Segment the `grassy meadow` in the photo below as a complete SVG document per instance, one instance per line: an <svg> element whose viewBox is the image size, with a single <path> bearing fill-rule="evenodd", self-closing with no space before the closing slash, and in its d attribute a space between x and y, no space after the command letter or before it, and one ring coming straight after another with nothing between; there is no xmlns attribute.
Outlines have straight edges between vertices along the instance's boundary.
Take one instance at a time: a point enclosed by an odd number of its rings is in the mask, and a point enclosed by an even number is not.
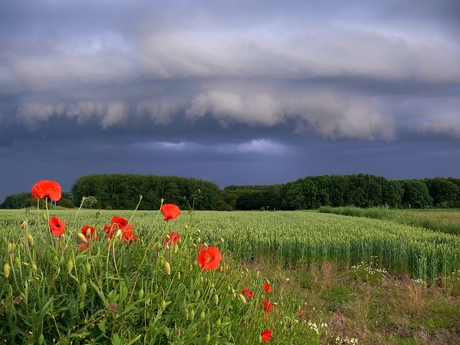
<svg viewBox="0 0 460 345"><path fill-rule="evenodd" d="M429 228L406 219L429 219L440 227L456 222L459 212L446 212L449 216L434 216L427 211L380 211L374 210L374 216L349 217L327 210L317 211L243 212L184 211L177 219L166 222L158 211L146 211L44 210L1 210L0 215L0 235L3 241L0 250L0 264L3 268L0 284L0 342L12 344L256 344L261 342L280 344L460 344L460 238L454 230L445 231ZM103 230L115 215L124 217L132 227L136 237L126 242L119 235L108 241ZM197 260L199 249L216 246L223 257L218 270L201 270ZM45 219L54 215L67 223L64 237L51 237ZM85 243L79 234L83 225L93 226L99 236ZM166 240L172 232L181 235L176 245ZM21 228L22 220L27 220L27 227Z"/></svg>

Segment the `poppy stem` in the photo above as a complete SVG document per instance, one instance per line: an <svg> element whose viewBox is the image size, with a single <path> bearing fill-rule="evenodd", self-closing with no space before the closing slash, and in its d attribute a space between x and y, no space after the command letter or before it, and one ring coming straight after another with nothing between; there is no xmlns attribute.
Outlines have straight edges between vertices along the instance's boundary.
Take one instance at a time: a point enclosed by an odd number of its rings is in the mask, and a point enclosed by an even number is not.
<svg viewBox="0 0 460 345"><path fill-rule="evenodd" d="M79 207L75 215L74 220L72 227L74 230L76 223L77 217L81 209L86 198L87 197L82 197L82 199Z"/></svg>
<svg viewBox="0 0 460 345"><path fill-rule="evenodd" d="M47 218L47 221L48 231L50 235L51 233L50 216L49 211L48 204L47 199L48 201L48 197L45 197L45 206Z"/></svg>
<svg viewBox="0 0 460 345"><path fill-rule="evenodd" d="M139 201L131 216L130 220L129 218L129 223L131 223L132 219L133 219L135 214L139 207L141 202L142 202L143 197L142 193L139 197Z"/></svg>

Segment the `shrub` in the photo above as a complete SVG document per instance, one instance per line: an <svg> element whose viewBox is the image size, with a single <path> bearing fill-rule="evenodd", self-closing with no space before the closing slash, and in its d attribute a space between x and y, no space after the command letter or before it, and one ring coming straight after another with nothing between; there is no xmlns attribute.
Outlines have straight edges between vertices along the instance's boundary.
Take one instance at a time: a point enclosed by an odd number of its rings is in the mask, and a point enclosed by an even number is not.
<svg viewBox="0 0 460 345"><path fill-rule="evenodd" d="M222 201L218 201L215 207L215 210L218 211L231 211L233 210L232 206L225 202L226 201L220 200Z"/></svg>
<svg viewBox="0 0 460 345"><path fill-rule="evenodd" d="M66 208L75 208L75 206L71 200L66 198L62 198L57 204L59 206Z"/></svg>

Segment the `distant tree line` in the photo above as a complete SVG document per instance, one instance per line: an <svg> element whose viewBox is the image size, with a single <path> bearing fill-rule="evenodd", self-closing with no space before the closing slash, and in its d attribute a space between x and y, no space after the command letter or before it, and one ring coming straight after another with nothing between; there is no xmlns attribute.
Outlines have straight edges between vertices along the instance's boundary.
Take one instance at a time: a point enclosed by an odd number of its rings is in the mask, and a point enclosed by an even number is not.
<svg viewBox="0 0 460 345"><path fill-rule="evenodd" d="M270 209L289 210L316 209L322 206L340 207L345 206L354 206L362 208L374 207L405 208L416 208L443 207L447 208L460 207L460 179L438 177L430 179L415 179L397 180L366 174L356 174L352 175L333 175L311 176L281 185L253 186L229 186L223 189L223 200L236 209L245 210Z"/></svg>
<svg viewBox="0 0 460 345"><path fill-rule="evenodd" d="M0 209L16 209L32 207L37 207L37 201L30 192L23 192L23 193L8 195L5 199L0 205ZM67 208L74 208L75 206L71 200L71 196L69 192L63 192L61 200L56 203L48 204ZM39 208L45 208L45 200L39 200Z"/></svg>
<svg viewBox="0 0 460 345"><path fill-rule="evenodd" d="M74 205L80 205L82 198L91 196L95 198L95 202L92 208L105 209L135 209L140 200L140 195L142 195L142 199L139 205L139 210L148 210L159 209L163 198L164 203L173 203L184 209L191 207L197 210L213 210L221 197L221 191L217 184L209 181L175 176L142 175L136 174L96 174L81 177L74 183L71 189L72 198Z"/></svg>
<svg viewBox="0 0 460 345"><path fill-rule="evenodd" d="M215 183L209 181L175 176L142 175L134 174L96 174L80 177L73 185L70 192L63 193L63 199L56 205L64 207L73 207L81 205L84 196L83 207L102 209L134 209L140 201L139 210L150 210L159 209L161 202L177 204L181 209L193 208L197 210L290 210L315 209L323 206L342 207L340 206L405 208L419 208L440 207L447 208L460 207L460 179L438 177L434 178L397 180L366 174L308 176L286 184L264 185L230 185L221 190ZM0 208L19 208L36 206L37 201L28 193L8 195Z"/></svg>

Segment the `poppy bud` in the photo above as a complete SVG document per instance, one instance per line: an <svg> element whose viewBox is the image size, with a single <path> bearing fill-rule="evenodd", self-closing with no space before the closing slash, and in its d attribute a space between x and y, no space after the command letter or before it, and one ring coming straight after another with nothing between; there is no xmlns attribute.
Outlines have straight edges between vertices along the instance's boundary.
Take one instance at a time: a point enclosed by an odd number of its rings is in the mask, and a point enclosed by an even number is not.
<svg viewBox="0 0 460 345"><path fill-rule="evenodd" d="M201 294L200 290L196 290L195 295L196 299L198 300L200 298Z"/></svg>
<svg viewBox="0 0 460 345"><path fill-rule="evenodd" d="M199 319L202 320L204 319L206 315L204 311L201 311L200 316L199 314Z"/></svg>
<svg viewBox="0 0 460 345"><path fill-rule="evenodd" d="M70 273L72 271L74 264L73 265L73 260L71 259L69 259L67 263L67 269Z"/></svg>
<svg viewBox="0 0 460 345"><path fill-rule="evenodd" d="M26 228L27 224L28 223L24 220L21 224L21 228L24 229Z"/></svg>
<svg viewBox="0 0 460 345"><path fill-rule="evenodd" d="M189 317L190 315L190 320L193 321L195 315L195 311L193 308L191 311L190 309Z"/></svg>
<svg viewBox="0 0 460 345"><path fill-rule="evenodd" d="M138 293L138 299L142 299L144 296L144 292L143 288L141 288Z"/></svg>
<svg viewBox="0 0 460 345"><path fill-rule="evenodd" d="M221 326L221 319L219 318L216 322L216 326L219 327Z"/></svg>
<svg viewBox="0 0 460 345"><path fill-rule="evenodd" d="M8 239L4 236L3 235L2 239L5 245L8 245Z"/></svg>
<svg viewBox="0 0 460 345"><path fill-rule="evenodd" d="M77 235L80 240L85 243L88 243L88 241L86 237L82 233L78 233Z"/></svg>
<svg viewBox="0 0 460 345"><path fill-rule="evenodd" d="M10 274L11 268L9 264L7 263L6 262L3 268L4 274L6 278L8 278Z"/></svg>
<svg viewBox="0 0 460 345"><path fill-rule="evenodd" d="M15 259L14 259L17 266L21 266L21 262L19 257L15 257Z"/></svg>
<svg viewBox="0 0 460 345"><path fill-rule="evenodd" d="M219 296L216 294L214 294L214 301L215 305L218 305L219 301Z"/></svg>
<svg viewBox="0 0 460 345"><path fill-rule="evenodd" d="M11 243L8 243L8 253L9 253L13 252L15 248L15 244Z"/></svg>
<svg viewBox="0 0 460 345"><path fill-rule="evenodd" d="M211 337L209 333L207 333L205 337L205 343L209 343Z"/></svg>
<svg viewBox="0 0 460 345"><path fill-rule="evenodd" d="M165 260L164 267L165 271L169 276L171 272L170 264L166 261Z"/></svg>
<svg viewBox="0 0 460 345"><path fill-rule="evenodd" d="M38 342L40 345L43 344L45 339L44 338L43 332L42 335L41 333L38 339Z"/></svg>
<svg viewBox="0 0 460 345"><path fill-rule="evenodd" d="M33 246L34 244L34 240L31 234L28 234L27 237L28 241L30 246Z"/></svg>
<svg viewBox="0 0 460 345"><path fill-rule="evenodd" d="M86 262L85 267L87 275L88 274L90 274L91 270L91 266L89 262Z"/></svg>
<svg viewBox="0 0 460 345"><path fill-rule="evenodd" d="M87 289L87 285L84 281L80 286L82 295L84 295L86 293Z"/></svg>
<svg viewBox="0 0 460 345"><path fill-rule="evenodd" d="M33 262L32 267L35 272L37 270L37 266L36 263L34 263Z"/></svg>
<svg viewBox="0 0 460 345"><path fill-rule="evenodd" d="M244 303L248 303L247 302L245 298L244 295L240 294L238 296L240 300Z"/></svg>
<svg viewBox="0 0 460 345"><path fill-rule="evenodd" d="M165 310L167 305L165 300L162 300L160 304L161 310L163 311Z"/></svg>
<svg viewBox="0 0 460 345"><path fill-rule="evenodd" d="M45 221L47 221L48 217L47 217L46 213L42 213L42 219Z"/></svg>

